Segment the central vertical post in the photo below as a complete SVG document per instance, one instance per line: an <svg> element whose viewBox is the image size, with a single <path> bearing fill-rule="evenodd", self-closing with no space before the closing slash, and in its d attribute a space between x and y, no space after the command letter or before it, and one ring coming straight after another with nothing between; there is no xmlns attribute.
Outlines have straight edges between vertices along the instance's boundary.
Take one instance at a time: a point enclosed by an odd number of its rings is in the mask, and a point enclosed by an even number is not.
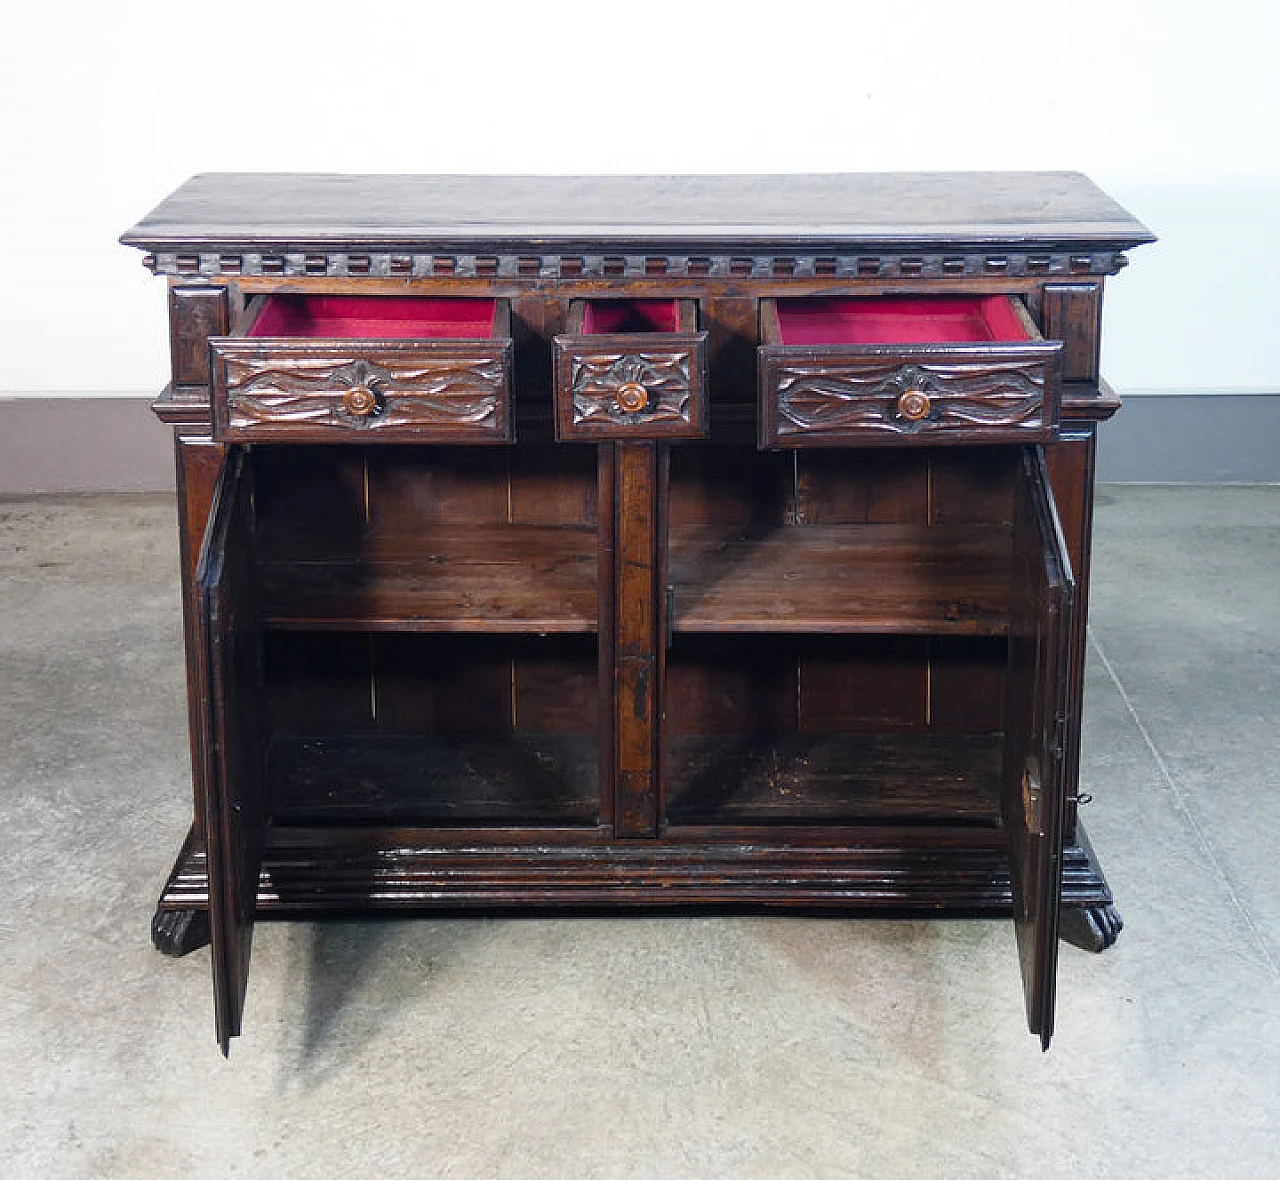
<svg viewBox="0 0 1280 1180"><path fill-rule="evenodd" d="M651 837L657 835L661 803L660 723L666 624L665 516L668 454L665 444L651 442L615 443L614 496L615 591L613 605L613 724L615 781L614 824L617 837Z"/></svg>

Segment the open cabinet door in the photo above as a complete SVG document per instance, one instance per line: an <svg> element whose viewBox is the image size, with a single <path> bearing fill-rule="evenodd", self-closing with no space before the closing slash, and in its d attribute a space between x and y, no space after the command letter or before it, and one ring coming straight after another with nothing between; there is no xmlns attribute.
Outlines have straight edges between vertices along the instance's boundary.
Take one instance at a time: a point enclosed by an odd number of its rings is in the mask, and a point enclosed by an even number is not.
<svg viewBox="0 0 1280 1180"><path fill-rule="evenodd" d="M1009 847L1015 927L1030 1031L1040 1037L1042 1048L1047 1048L1053 1031L1059 916L1062 876L1062 838L1065 794L1063 745L1066 695L1069 683L1074 583L1041 446L1026 448L1018 476L1012 540L1013 575L1007 686L1005 759L1002 787L1002 816Z"/></svg>
<svg viewBox="0 0 1280 1180"><path fill-rule="evenodd" d="M262 649L251 586L252 510L247 467L242 449L233 447L220 478L197 570L203 693L202 722L207 791L204 821L207 841L211 945L217 1038L225 1056L230 1038L240 1033L261 862L263 829Z"/></svg>

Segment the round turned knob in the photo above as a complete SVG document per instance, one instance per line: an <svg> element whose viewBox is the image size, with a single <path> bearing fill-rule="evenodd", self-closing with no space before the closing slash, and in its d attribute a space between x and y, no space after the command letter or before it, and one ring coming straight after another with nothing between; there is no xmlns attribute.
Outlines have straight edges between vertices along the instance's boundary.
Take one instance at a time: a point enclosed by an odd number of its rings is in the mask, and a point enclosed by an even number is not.
<svg viewBox="0 0 1280 1180"><path fill-rule="evenodd" d="M362 417L369 416L377 412L379 405L377 394L367 384L361 383L346 390L343 396L343 408L351 415Z"/></svg>
<svg viewBox="0 0 1280 1180"><path fill-rule="evenodd" d="M931 408L930 398L923 391L916 389L909 389L900 396L897 403L897 411L900 416L911 421L917 421L927 416Z"/></svg>
<svg viewBox="0 0 1280 1180"><path fill-rule="evenodd" d="M650 400L649 392L644 385L638 382L626 382L619 386L616 393L616 403L619 409L628 413L637 413L647 408Z"/></svg>

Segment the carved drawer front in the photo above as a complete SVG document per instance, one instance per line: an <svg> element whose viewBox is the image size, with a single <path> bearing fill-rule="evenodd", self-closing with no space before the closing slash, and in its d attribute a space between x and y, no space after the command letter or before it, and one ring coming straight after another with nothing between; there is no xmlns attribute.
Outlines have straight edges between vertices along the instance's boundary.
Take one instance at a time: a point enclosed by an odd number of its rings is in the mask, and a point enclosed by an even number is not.
<svg viewBox="0 0 1280 1180"><path fill-rule="evenodd" d="M977 443L1038 443L1057 437L1061 395L1061 342L1044 340L1020 300L1010 296L944 296L819 298L762 301L759 367L759 440L761 448Z"/></svg>
<svg viewBox="0 0 1280 1180"><path fill-rule="evenodd" d="M414 297L271 295L253 300L231 336L210 338L214 434L221 441L502 443L512 438L510 403L512 345L508 305L504 300Z"/></svg>
<svg viewBox="0 0 1280 1180"><path fill-rule="evenodd" d="M698 332L696 301L668 299L606 299L571 301L567 332L554 338L555 393L557 437L562 440L697 438L707 434L706 332Z"/></svg>

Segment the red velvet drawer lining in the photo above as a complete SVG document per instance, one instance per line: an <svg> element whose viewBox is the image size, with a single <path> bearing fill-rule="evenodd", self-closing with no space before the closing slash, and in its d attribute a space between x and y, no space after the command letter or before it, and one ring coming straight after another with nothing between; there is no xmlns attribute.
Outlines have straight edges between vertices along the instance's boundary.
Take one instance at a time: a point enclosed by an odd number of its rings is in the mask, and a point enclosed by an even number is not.
<svg viewBox="0 0 1280 1180"><path fill-rule="evenodd" d="M268 295L262 311L248 331L250 337L294 337L354 339L425 338L489 338L493 335L496 301L492 299L459 299L408 296Z"/></svg>
<svg viewBox="0 0 1280 1180"><path fill-rule="evenodd" d="M779 299L776 305L781 343L806 345L843 344L898 344L1015 341L1025 341L1031 337L1006 296L921 296L917 297Z"/></svg>
<svg viewBox="0 0 1280 1180"><path fill-rule="evenodd" d="M660 299L612 299L608 300L588 300L584 309L582 335L596 335L618 333L675 333L680 331L679 301Z"/></svg>

